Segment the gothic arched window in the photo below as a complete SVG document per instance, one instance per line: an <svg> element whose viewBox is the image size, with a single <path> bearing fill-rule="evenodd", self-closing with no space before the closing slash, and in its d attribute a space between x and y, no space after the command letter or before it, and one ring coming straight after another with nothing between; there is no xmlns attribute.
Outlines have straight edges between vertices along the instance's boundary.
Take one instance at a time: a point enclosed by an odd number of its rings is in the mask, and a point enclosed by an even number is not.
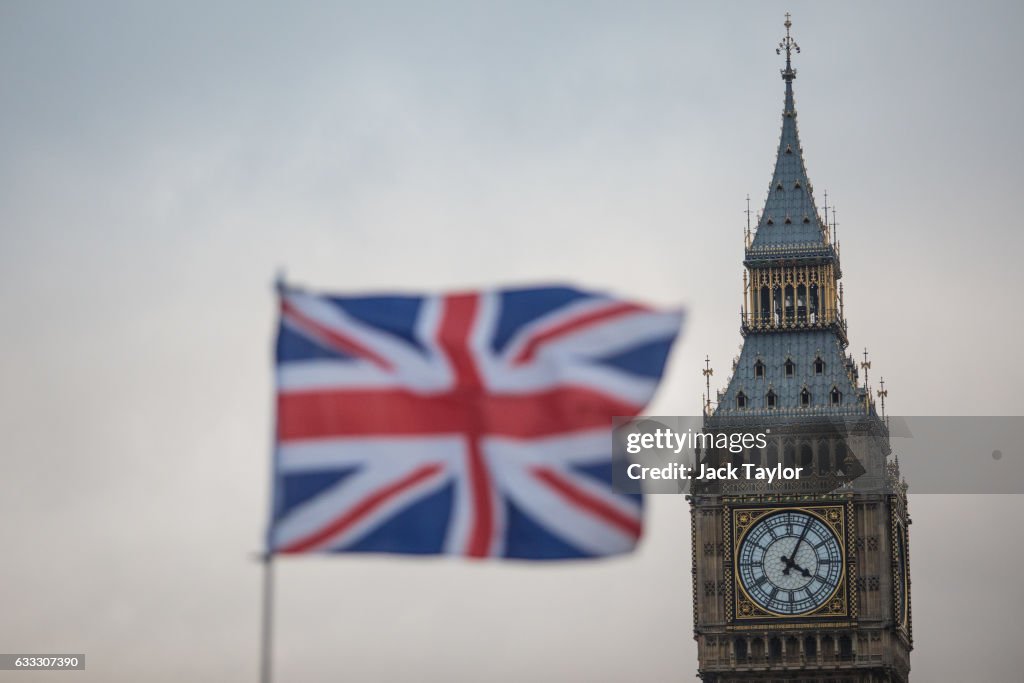
<svg viewBox="0 0 1024 683"><path fill-rule="evenodd" d="M849 660L853 659L853 652L852 639L847 635L841 635L838 642L839 656L840 660Z"/></svg>
<svg viewBox="0 0 1024 683"><path fill-rule="evenodd" d="M804 407L809 407L811 404L811 394L808 389L804 387L800 394L801 406Z"/></svg>
<svg viewBox="0 0 1024 683"><path fill-rule="evenodd" d="M755 378L763 379L765 375L765 364L759 358L754 365L754 370Z"/></svg>
<svg viewBox="0 0 1024 683"><path fill-rule="evenodd" d="M741 468L744 463L745 465L745 455L743 451L741 451L736 453L732 453L731 462L733 466L737 468Z"/></svg>
<svg viewBox="0 0 1024 683"><path fill-rule="evenodd" d="M818 456L818 474L825 475L832 473L831 464L831 459L828 441L823 439L818 442L817 452Z"/></svg>
<svg viewBox="0 0 1024 683"><path fill-rule="evenodd" d="M792 323L794 318L794 290L792 285L786 285L785 290L785 318L787 323Z"/></svg>
<svg viewBox="0 0 1024 683"><path fill-rule="evenodd" d="M809 288L810 321L813 323L817 323L818 311L818 288L817 284L811 284Z"/></svg>
<svg viewBox="0 0 1024 683"><path fill-rule="evenodd" d="M813 470L813 450L811 446L805 443L800 446L800 452L799 463L806 473L811 473Z"/></svg>
<svg viewBox="0 0 1024 683"><path fill-rule="evenodd" d="M823 657L826 661L833 658L835 653L834 640L830 635L825 635L822 639L821 643L822 645L822 653Z"/></svg>
<svg viewBox="0 0 1024 683"><path fill-rule="evenodd" d="M803 283L797 286L797 318L800 323L805 323L807 319L807 310L806 287Z"/></svg>
<svg viewBox="0 0 1024 683"><path fill-rule="evenodd" d="M840 405L842 402L842 393L834 386L830 395L830 401L831 405Z"/></svg>
<svg viewBox="0 0 1024 683"><path fill-rule="evenodd" d="M842 474L846 474L846 460L848 451L845 441L840 440L835 443L834 452L834 460L836 471Z"/></svg>
<svg viewBox="0 0 1024 683"><path fill-rule="evenodd" d="M824 373L825 369L825 362L819 357L815 358L814 365L814 372L816 375L820 375Z"/></svg>
<svg viewBox="0 0 1024 683"><path fill-rule="evenodd" d="M773 390L769 389L766 395L766 404L767 408L772 409L777 408L777 396Z"/></svg>
<svg viewBox="0 0 1024 683"><path fill-rule="evenodd" d="M784 444L783 457L783 467L796 467L796 450L795 446L791 441Z"/></svg>
<svg viewBox="0 0 1024 683"><path fill-rule="evenodd" d="M795 374L795 370L796 366L792 359L787 359L784 364L785 374L786 377L793 377Z"/></svg>
<svg viewBox="0 0 1024 683"><path fill-rule="evenodd" d="M742 409L747 408L747 398L744 392L740 391L736 397L736 404L737 408Z"/></svg>
<svg viewBox="0 0 1024 683"><path fill-rule="evenodd" d="M771 660L781 659L782 655L782 643L781 639L777 637L774 637L769 640L768 653L768 658Z"/></svg>
<svg viewBox="0 0 1024 683"><path fill-rule="evenodd" d="M785 650L787 659L792 660L798 658L799 642L796 637L791 636L786 639L785 646L786 644Z"/></svg>

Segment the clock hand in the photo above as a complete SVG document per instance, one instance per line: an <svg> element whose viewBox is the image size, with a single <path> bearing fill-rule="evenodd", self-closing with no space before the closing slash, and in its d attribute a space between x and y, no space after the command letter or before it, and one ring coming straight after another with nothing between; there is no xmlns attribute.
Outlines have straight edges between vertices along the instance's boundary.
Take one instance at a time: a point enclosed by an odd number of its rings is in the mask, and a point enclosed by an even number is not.
<svg viewBox="0 0 1024 683"><path fill-rule="evenodd" d="M794 547L792 554L794 558L798 549L800 545L804 540L809 529L811 522L809 518L807 522L804 526L803 530Z"/></svg>
<svg viewBox="0 0 1024 683"><path fill-rule="evenodd" d="M792 552L792 562L793 566L801 571L802 575L809 578L811 575L809 571L798 565L795 561L796 555L801 543L804 541L812 521L809 517L805 524L802 532L796 543Z"/></svg>
<svg viewBox="0 0 1024 683"><path fill-rule="evenodd" d="M794 545L791 555L791 559L795 564L795 558L800 545L804 540L810 527L811 521L809 518L798 539ZM801 570L807 575L808 575L805 570Z"/></svg>
<svg viewBox="0 0 1024 683"><path fill-rule="evenodd" d="M809 577L810 575L808 571L795 563L795 558L800 545L803 541L809 529L810 524L810 520L808 520L804 527L802 532L794 546L790 558L786 558L785 556L779 556L786 566L783 570L783 575L788 575L791 569L796 568L800 570L804 576Z"/></svg>

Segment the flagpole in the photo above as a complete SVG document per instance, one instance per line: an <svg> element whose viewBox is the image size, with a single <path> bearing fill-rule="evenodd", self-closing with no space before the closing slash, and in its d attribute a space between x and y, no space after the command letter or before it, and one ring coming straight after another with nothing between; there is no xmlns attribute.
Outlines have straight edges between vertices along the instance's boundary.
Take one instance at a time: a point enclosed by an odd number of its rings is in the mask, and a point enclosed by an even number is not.
<svg viewBox="0 0 1024 683"><path fill-rule="evenodd" d="M260 558L263 565L262 580L261 642L260 665L260 683L272 683L273 623L274 589L273 552L264 552Z"/></svg>
<svg viewBox="0 0 1024 683"><path fill-rule="evenodd" d="M262 593L260 649L260 683L273 683L273 631L274 609L274 573L273 526L276 516L278 503L277 488L277 431L275 414L274 443L271 458L272 465L270 493L271 512L267 530L266 548L259 558L263 565L262 576ZM275 278L274 285L275 294L278 299L278 306L287 288L284 269L280 268Z"/></svg>

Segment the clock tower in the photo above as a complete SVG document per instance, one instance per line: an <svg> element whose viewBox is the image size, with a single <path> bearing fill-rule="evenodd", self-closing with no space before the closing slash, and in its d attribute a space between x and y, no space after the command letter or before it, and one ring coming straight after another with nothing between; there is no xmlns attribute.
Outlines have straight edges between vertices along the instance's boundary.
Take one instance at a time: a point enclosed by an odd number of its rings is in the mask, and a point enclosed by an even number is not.
<svg viewBox="0 0 1024 683"><path fill-rule="evenodd" d="M883 401L879 412L867 380L871 362L855 360L847 351L849 340L843 302L839 246L826 202L823 213L817 208L798 133L792 58L800 49L790 35L791 22L786 14L786 34L777 51L785 57L782 127L773 176L754 232L746 231L741 331L744 341L725 390L718 393L716 406L707 398L703 430L717 434L764 434L764 440L737 453L724 448L699 451L700 463L713 466L750 464L767 468L800 468L800 478L717 480L695 483L690 495L695 638L698 644L699 676L705 682L906 683L912 644L906 484L891 449L884 412L884 386L875 393Z"/></svg>

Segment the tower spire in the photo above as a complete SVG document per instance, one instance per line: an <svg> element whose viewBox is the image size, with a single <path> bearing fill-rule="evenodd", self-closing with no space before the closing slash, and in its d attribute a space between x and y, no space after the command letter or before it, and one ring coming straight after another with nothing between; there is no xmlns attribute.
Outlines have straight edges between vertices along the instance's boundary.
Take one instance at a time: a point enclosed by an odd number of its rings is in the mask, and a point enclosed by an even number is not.
<svg viewBox="0 0 1024 683"><path fill-rule="evenodd" d="M775 166L764 207L757 221L757 229L748 248L749 255L777 259L780 251L798 252L808 257L812 251L814 257L833 257L827 230L827 217L823 220L814 202L813 190L804 161L796 120L796 113L793 81L797 72L793 65L793 52L801 52L790 31L792 24L789 13L785 21L786 33L776 50L778 54L785 54L785 68L781 71L785 86L782 126Z"/></svg>

